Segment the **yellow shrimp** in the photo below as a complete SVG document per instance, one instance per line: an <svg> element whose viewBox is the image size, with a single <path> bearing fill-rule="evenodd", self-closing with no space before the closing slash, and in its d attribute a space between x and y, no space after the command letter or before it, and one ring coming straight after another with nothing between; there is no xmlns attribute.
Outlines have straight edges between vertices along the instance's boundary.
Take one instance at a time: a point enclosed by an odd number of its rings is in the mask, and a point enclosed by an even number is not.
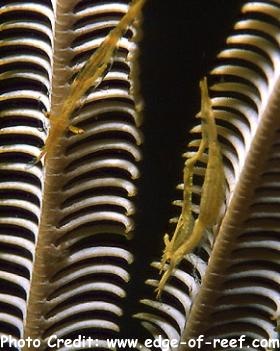
<svg viewBox="0 0 280 351"><path fill-rule="evenodd" d="M199 243L205 230L217 223L219 213L225 197L225 180L222 157L217 136L217 129L210 99L208 93L207 81L206 77L200 81L201 97L201 111L196 117L201 119L201 125L202 139L197 153L192 157L186 160L184 170L184 185L183 208L171 241L170 242L168 234L165 234L164 239L165 247L161 263L161 273L164 268L165 263L168 262L169 266L162 276L157 288L157 297L159 299L166 283L173 271L175 267L179 264L186 254L190 253ZM192 196L192 181L194 165L201 157L205 150L208 149L208 159L204 181L202 188L200 206L198 218L194 221L191 210Z"/></svg>
<svg viewBox="0 0 280 351"><path fill-rule="evenodd" d="M58 116L50 115L50 130L45 145L40 154L37 160L38 161L47 153L48 155L52 153L59 139L67 128L72 132L76 134L84 133L82 129L73 126L69 124L69 119L76 107L77 101L81 101L80 100L89 88L95 88L100 83L100 79L106 71L109 65L115 49L116 49L119 41L133 22L141 10L146 0L133 0L127 13L123 17L115 28L111 30L98 49L94 52L80 72L76 77L71 86L68 95L64 101Z"/></svg>

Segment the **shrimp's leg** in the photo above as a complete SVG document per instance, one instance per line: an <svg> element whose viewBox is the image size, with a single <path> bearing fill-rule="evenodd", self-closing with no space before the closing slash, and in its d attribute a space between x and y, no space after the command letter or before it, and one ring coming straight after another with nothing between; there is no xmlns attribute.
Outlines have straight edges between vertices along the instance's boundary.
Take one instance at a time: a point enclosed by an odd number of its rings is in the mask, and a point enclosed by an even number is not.
<svg viewBox="0 0 280 351"><path fill-rule="evenodd" d="M42 148L39 154L33 162L32 160L31 166L36 165L45 155L47 153L48 147L51 144L49 143L55 142L55 135L58 134L54 132L49 134L52 134L48 136L47 139L46 143ZM81 128L75 127L77 126L70 125L68 128L70 132L71 132L74 134L83 134L84 132L85 131ZM60 125L56 124L55 127L59 126ZM55 128L51 129L54 130L55 130ZM63 126L62 128L64 128Z"/></svg>
<svg viewBox="0 0 280 351"><path fill-rule="evenodd" d="M199 148L195 155L190 158L186 160L185 165L184 172L184 202L183 209L184 207L186 198L185 197L189 195L192 190L192 183L193 169L196 162L200 159L204 152L208 144L206 136L202 135L202 139L200 143Z"/></svg>
<svg viewBox="0 0 280 351"><path fill-rule="evenodd" d="M178 263L182 260L184 256L190 252L198 245L207 226L207 225L200 220L202 219L197 218L194 225L193 230L191 234L187 239L179 248L174 254L174 258Z"/></svg>
<svg viewBox="0 0 280 351"><path fill-rule="evenodd" d="M85 131L81 128L75 127L77 126L69 125L68 129L74 134L83 134L84 132Z"/></svg>
<svg viewBox="0 0 280 351"><path fill-rule="evenodd" d="M165 285L169 278L172 274L173 271L177 264L178 263L173 260L175 259L171 259L171 260L168 267L161 278L159 282L158 286L155 290L156 294L157 292L156 298L159 299L161 298L161 295Z"/></svg>
<svg viewBox="0 0 280 351"><path fill-rule="evenodd" d="M164 265L170 260L171 252L171 242L169 238L169 235L166 233L164 236L164 243L165 247L163 253L161 261L160 271L159 273L160 275L163 271Z"/></svg>

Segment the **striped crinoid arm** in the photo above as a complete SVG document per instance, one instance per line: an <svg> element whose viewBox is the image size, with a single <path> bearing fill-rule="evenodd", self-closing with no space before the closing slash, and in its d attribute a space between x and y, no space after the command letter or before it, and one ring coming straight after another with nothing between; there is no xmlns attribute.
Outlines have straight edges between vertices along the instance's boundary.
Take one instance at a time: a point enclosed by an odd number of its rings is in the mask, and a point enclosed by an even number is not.
<svg viewBox="0 0 280 351"><path fill-rule="evenodd" d="M226 114L230 113L237 129L245 132L236 139L236 143L232 140L225 149L229 151L234 145L239 162L232 169L232 179L235 179L235 185L230 185L231 199L219 232L202 286L189 319L184 338L203 333L210 338L214 336L233 338L243 334L247 336L247 343L242 349L259 349L251 344L252 339L263 339L276 338L276 320L279 315L280 289L279 278L279 186L280 182L278 165L279 161L279 133L280 123L279 116L280 76L279 63L280 43L279 38L280 2L247 2L242 8L245 18L236 23L234 34L228 38L229 48L221 52L219 56L223 63L211 72L214 79L222 77L224 81L216 83L212 88L218 93L213 102L224 121L222 138L228 128ZM226 91L229 97L225 99L222 95ZM240 123L247 123L242 128ZM263 345L262 350L267 349Z"/></svg>
<svg viewBox="0 0 280 351"><path fill-rule="evenodd" d="M41 0L35 3L10 1L0 6L2 40L0 44L3 54L0 61L1 70L0 79L4 82L0 95L1 113L1 185L1 216L0 242L1 278L1 293L0 333L18 338L23 336L23 321L25 325L24 336L41 339L41 350L46 348L45 341L54 333L60 338L74 338L81 333L100 339L100 346L105 338L115 335L119 329L119 318L122 313L121 300L125 295L125 286L129 278L128 267L133 258L128 248L127 239L131 236L134 226L131 216L134 212L134 205L131 199L137 193L134 181L140 175L136 164L141 158L139 147L142 138L138 128L141 123L141 101L137 93L137 42L139 35L139 19L144 0L115 2L57 1L50 2ZM44 163L41 150L44 144L47 126L49 130L46 146L43 151L46 155ZM42 163L46 174L42 179ZM25 303L28 298L27 314Z"/></svg>
<svg viewBox="0 0 280 351"><path fill-rule="evenodd" d="M37 250L26 331L26 335L39 336L45 340L54 334L61 338L67 337L74 338L82 332L84 336L90 335L101 343L104 338L115 335L119 331L118 320L122 313L120 300L125 296L125 285L129 278L127 271L128 265L132 260L132 256L128 250L126 241L133 228L133 222L130 217L134 211L134 206L129 197L135 195L134 179L138 178L139 173L135 164L140 158L138 147L142 139L137 128L139 124L139 102L134 98L133 73L132 65L135 58L135 27L131 27L125 36L121 37L112 53L103 78L98 87L87 90L81 101L77 101L78 107L73 116L72 124L84 130L83 134L72 135L65 130L57 144L55 152L47 155L47 161L44 204L40 230L41 241ZM55 55L58 59L69 50L69 54L62 63L58 61L54 63L53 106L53 115L59 117L59 105L63 99L63 92L61 88L68 84L71 96L73 73L67 76L67 72L80 72L94 50L98 50L112 28L116 27L129 8L129 4L101 3L84 5L78 1L67 3L61 1L57 9L57 21ZM38 305L43 299L47 300L39 312ZM78 73L77 79L82 79ZM41 329L38 334L38 324Z"/></svg>
<svg viewBox="0 0 280 351"><path fill-rule="evenodd" d="M280 287L279 282L279 169L279 73L280 1L258 1L246 3L242 8L243 17L236 23L233 33L227 40L227 46L218 56L218 63L209 76L209 85L223 159L226 182L226 199L225 214L221 213L220 224L204 234L205 238L193 253L186 255L179 266L175 269L162 294L162 301L156 301L154 292L152 297L142 300L144 311L136 315L146 329L155 336L160 335L184 342L178 349L186 351L188 339L202 334L209 339L215 337L236 338L244 334L248 339L241 350L266 350L251 345L252 338L267 339L276 337L276 321L279 316ZM199 206L205 166L209 156L205 152L194 172L193 201L193 214L195 218L199 213ZM199 124L192 131L198 135L189 145L187 157L193 156L201 141L201 128ZM146 282L154 289L159 281L151 279ZM153 262L152 266L159 270L160 262ZM204 349L211 350L212 346L203 345ZM174 203L182 206L181 200ZM217 238L213 240L213 231Z"/></svg>
<svg viewBox="0 0 280 351"><path fill-rule="evenodd" d="M34 167L30 167L30 162L38 157L46 135L45 127L46 121L44 111L49 109L50 105L48 94L51 82L52 43L54 20L54 16L51 4L47 2L15 1L1 1L0 10L0 179L0 336L4 338L8 336L15 340L23 337L23 326L26 316L26 304L29 294L32 266L38 234L38 227L42 200L43 180L42 164L38 163Z"/></svg>

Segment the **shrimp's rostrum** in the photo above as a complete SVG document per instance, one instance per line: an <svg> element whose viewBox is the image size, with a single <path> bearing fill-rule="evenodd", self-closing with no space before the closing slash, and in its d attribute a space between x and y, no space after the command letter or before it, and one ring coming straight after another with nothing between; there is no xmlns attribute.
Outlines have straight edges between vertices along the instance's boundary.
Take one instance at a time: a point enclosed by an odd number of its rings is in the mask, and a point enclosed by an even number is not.
<svg viewBox="0 0 280 351"><path fill-rule="evenodd" d="M69 121L71 115L86 92L91 88L96 88L96 87L104 77L107 69L110 64L119 41L139 14L146 0L133 0L127 12L123 17L115 28L111 30L98 49L93 53L80 72L76 77L70 87L69 92L60 110L59 115L54 115L50 114L50 130L44 147L38 158L39 160L46 154L50 155L52 152L59 139L67 129L76 134L83 133L83 130L71 125Z"/></svg>
<svg viewBox="0 0 280 351"><path fill-rule="evenodd" d="M186 160L184 168L184 186L182 211L171 240L169 238L168 234L165 234L164 239L165 248L162 257L160 274L165 270L159 282L157 289L157 298L160 298L165 285L172 273L175 267L179 264L186 254L190 253L200 242L204 233L207 229L211 228L217 223L221 208L225 198L225 180L222 156L218 139L217 130L214 114L208 92L207 79L200 80L201 98L201 110L196 117L201 119L201 141L198 149L195 155ZM199 215L195 221L192 214L192 190L193 184L192 182L195 163L200 160L206 150L208 158L201 194L199 210ZM166 269L166 263L169 263Z"/></svg>

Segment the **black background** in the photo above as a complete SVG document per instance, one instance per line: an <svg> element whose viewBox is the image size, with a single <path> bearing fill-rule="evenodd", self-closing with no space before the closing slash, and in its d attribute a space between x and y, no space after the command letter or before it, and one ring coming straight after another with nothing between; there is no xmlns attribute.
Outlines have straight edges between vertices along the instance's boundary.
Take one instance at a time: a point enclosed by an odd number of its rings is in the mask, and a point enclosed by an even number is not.
<svg viewBox="0 0 280 351"><path fill-rule="evenodd" d="M175 187L182 179L183 160L181 155L186 149L187 144L190 139L189 130L195 123L194 117L200 108L199 80L215 66L217 53L225 47L225 40L232 31L233 25L241 14L240 10L243 1L237 0L147 0L143 15L143 38L140 45L141 91L145 103L144 120L142 130L144 135L143 154L143 161L141 165L141 178L138 183L139 194L137 200L136 229L132 243L134 249L135 261L132 267L132 278L129 289L127 299L129 311L124 311L125 317L140 310L136 303L139 297L144 297L151 290L144 287L143 281L149 277L157 278L156 272L148 268L151 261L160 257L163 247L162 236L167 231L168 221L174 209L170 202L179 197ZM127 337L134 337L137 328L131 320L123 324L129 328L124 331Z"/></svg>

